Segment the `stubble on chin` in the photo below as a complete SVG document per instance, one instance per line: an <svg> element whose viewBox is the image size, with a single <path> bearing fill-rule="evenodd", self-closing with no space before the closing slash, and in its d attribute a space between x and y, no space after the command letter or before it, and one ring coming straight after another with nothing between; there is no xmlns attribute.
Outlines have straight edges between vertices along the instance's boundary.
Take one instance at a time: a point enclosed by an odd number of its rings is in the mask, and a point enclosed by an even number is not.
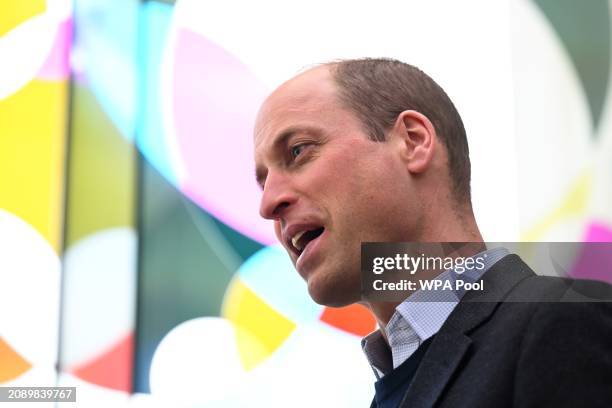
<svg viewBox="0 0 612 408"><path fill-rule="evenodd" d="M307 281L308 291L312 299L317 303L325 306L334 307L343 307L361 301L361 284L359 272L337 269L327 271L323 270L315 271L310 275Z"/></svg>

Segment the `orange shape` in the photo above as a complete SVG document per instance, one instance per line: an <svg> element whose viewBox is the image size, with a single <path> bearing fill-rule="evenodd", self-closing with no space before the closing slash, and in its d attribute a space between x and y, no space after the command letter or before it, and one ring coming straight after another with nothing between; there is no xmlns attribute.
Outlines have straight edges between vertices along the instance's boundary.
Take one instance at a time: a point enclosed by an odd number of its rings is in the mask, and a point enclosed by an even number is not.
<svg viewBox="0 0 612 408"><path fill-rule="evenodd" d="M0 337L0 384L14 379L27 371L33 366L23 358L6 342Z"/></svg>
<svg viewBox="0 0 612 408"><path fill-rule="evenodd" d="M362 337L370 333L376 329L376 320L368 309L359 304L354 304L352 305L340 308L334 308L326 307L321 315L320 320L337 328Z"/></svg>

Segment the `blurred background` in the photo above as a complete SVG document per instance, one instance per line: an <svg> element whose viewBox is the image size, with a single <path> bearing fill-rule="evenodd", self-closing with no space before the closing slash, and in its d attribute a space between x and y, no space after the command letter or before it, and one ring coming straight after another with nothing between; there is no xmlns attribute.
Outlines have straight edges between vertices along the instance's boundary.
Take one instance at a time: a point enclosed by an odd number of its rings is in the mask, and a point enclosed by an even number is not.
<svg viewBox="0 0 612 408"><path fill-rule="evenodd" d="M347 2L202 1L106 0L2 0L0 16L0 386L77 385L77 406L279 406L368 406L375 381L360 348L360 338L375 329L375 322L361 306L333 309L314 304L283 250L276 246L271 224L258 217L260 193L254 181L251 132L257 108L269 92L307 65L339 58L387 56L417 65L439 82L454 101L465 122L471 149L473 202L482 233L488 241L612 241L612 106L610 102L610 3L606 0L578 3L572 0Z"/></svg>

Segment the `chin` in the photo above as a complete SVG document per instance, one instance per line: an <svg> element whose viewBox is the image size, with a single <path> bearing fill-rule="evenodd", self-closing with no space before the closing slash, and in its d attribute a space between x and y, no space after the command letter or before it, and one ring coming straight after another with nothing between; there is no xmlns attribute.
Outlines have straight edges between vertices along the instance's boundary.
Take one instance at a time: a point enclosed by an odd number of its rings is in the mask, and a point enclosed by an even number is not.
<svg viewBox="0 0 612 408"><path fill-rule="evenodd" d="M316 274L313 274L308 281L308 292L313 301L321 305L331 307L344 307L360 301L360 283L356 290L346 285L346 280L342 282L344 284L338 284L338 282L333 282L328 279L317 279Z"/></svg>

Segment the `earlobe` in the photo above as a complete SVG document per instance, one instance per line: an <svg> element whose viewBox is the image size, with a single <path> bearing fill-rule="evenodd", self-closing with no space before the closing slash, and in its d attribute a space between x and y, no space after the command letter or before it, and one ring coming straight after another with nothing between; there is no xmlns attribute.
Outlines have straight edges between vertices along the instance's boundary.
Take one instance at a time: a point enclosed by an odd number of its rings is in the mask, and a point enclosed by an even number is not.
<svg viewBox="0 0 612 408"><path fill-rule="evenodd" d="M432 161L437 137L435 130L431 122L425 115L413 110L408 110L400 113L394 126L394 132L399 138L399 140L402 158L405 162L408 170L412 173L422 173L427 169Z"/></svg>

